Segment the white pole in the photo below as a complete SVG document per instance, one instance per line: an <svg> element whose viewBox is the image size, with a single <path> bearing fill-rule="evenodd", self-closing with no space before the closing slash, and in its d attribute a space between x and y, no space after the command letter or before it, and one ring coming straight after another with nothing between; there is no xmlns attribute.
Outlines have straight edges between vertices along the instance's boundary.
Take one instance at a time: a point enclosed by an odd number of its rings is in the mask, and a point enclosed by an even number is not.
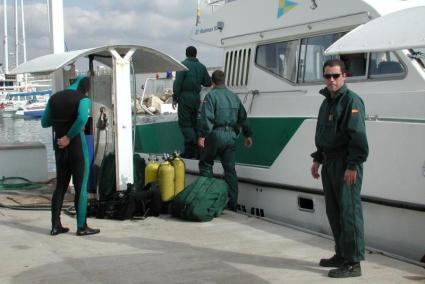
<svg viewBox="0 0 425 284"><path fill-rule="evenodd" d="M19 50L18 39L19 41L18 34L18 4L17 0L15 0L15 69L19 64Z"/></svg>
<svg viewBox="0 0 425 284"><path fill-rule="evenodd" d="M65 51L64 42L64 28L63 5L63 0L49 0L50 16L50 20L51 42L52 53L62 53Z"/></svg>
<svg viewBox="0 0 425 284"><path fill-rule="evenodd" d="M113 81L115 101L114 109L115 125L115 146L116 180L117 190L125 191L128 183L134 183L133 168L133 159L132 118L131 102L130 67L133 54L137 50L133 48L128 51L123 58L114 48L109 50L113 57Z"/></svg>
<svg viewBox="0 0 425 284"><path fill-rule="evenodd" d="M63 0L48 0L50 5L48 5L50 12L49 16L50 24L50 29L51 49L53 54L58 53L62 53L65 51L64 42L64 27L63 4ZM62 70L55 71L53 74L52 91L56 92L63 89L64 84L63 79L63 74Z"/></svg>
<svg viewBox="0 0 425 284"><path fill-rule="evenodd" d="M27 61L26 44L26 39L25 24L25 20L24 9L23 0L21 0L21 15L22 29L22 33L23 43L22 41L23 49L23 62L25 62Z"/></svg>
<svg viewBox="0 0 425 284"><path fill-rule="evenodd" d="M4 60L4 73L6 74L9 72L8 67L9 63L8 62L9 53L8 55L8 40L7 21L7 0L3 0L4 19Z"/></svg>

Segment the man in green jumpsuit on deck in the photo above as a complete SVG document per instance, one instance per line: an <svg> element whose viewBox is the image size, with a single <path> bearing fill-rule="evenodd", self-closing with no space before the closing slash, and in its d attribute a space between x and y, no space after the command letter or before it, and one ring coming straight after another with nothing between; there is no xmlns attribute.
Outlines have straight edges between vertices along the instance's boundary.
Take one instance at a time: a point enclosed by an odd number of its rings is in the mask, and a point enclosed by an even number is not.
<svg viewBox="0 0 425 284"><path fill-rule="evenodd" d="M178 120L179 126L184 138L184 151L181 156L184 158L193 158L197 159L199 156L199 151L197 145L198 134L197 131L197 121L200 102L200 96L201 86L207 87L211 86L211 80L206 68L196 57L197 51L195 47L189 46L186 50L186 54L187 58L181 63L187 67L188 71L178 71L173 85L173 108L175 108L178 103Z"/></svg>
<svg viewBox="0 0 425 284"><path fill-rule="evenodd" d="M319 92L326 97L320 108L316 127L315 142L317 151L312 154L313 162L311 169L312 176L316 179L320 177L319 172L320 165L323 165L321 171L327 214L335 242L335 255L327 259L321 259L319 265L326 267L338 267L329 271L328 277L341 278L361 276L360 261L364 260L364 253L365 249L363 216L360 191L362 183L363 171L363 165L368 155L368 145L365 126L365 108L362 99L345 86L346 74L344 62L338 59L326 61L323 68L323 76L327 87Z"/></svg>
<svg viewBox="0 0 425 284"><path fill-rule="evenodd" d="M199 164L200 175L212 177L213 173L212 169L215 158L219 157L221 161L224 171L224 178L229 187L229 199L228 208L233 211L236 211L238 194L238 181L235 168L235 157L236 141L241 130L245 138L245 145L249 148L252 144L252 132L247 123L247 115L245 109L238 96L226 88L224 84L225 78L224 72L220 70L215 70L212 75L212 80L214 88L208 93L203 102L201 110L201 115L199 125L199 137L198 144L201 148L201 152Z"/></svg>

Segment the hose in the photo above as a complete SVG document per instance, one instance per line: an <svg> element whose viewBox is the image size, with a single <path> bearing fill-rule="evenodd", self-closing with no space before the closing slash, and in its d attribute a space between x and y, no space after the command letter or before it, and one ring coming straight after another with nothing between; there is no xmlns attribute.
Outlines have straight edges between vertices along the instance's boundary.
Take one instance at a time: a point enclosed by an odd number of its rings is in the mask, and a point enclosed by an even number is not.
<svg viewBox="0 0 425 284"><path fill-rule="evenodd" d="M38 183L33 182L25 178L21 177L4 177L4 175L0 181L0 190L23 190L36 189L41 187L42 186ZM4 183L8 180L22 180L25 182L15 183Z"/></svg>

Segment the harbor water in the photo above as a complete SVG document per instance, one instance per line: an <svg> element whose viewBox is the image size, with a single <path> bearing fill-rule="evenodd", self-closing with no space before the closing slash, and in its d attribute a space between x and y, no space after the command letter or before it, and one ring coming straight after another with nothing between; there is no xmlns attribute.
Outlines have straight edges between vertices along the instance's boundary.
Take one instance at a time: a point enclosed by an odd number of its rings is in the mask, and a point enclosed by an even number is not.
<svg viewBox="0 0 425 284"><path fill-rule="evenodd" d="M54 152L52 146L52 137L51 128L42 128L41 125L40 119L34 119L12 118L4 118L0 117L0 144L12 144L18 142L40 142L46 145L48 165L48 172L56 172L55 163ZM28 157L29 159L32 157Z"/></svg>

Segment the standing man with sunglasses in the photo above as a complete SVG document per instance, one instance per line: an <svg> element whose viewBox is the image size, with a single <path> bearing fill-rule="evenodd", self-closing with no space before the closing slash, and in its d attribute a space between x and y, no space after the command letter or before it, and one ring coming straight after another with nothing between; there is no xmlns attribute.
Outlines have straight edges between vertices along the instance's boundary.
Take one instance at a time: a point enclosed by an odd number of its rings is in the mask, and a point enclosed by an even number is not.
<svg viewBox="0 0 425 284"><path fill-rule="evenodd" d="M346 75L344 62L338 59L325 61L323 69L323 75L326 87L319 92L326 97L320 108L316 127L315 142L317 151L312 154L313 162L311 169L311 175L316 179L320 178L319 171L320 165L322 165L321 173L326 205L326 211L335 242L335 255L330 258L320 260L319 265L325 267L337 267L329 271L328 277L341 278L361 276L360 261L364 260L365 243L364 238L364 229L361 198L360 194L363 174L363 165L368 155L368 145L365 126L365 108L362 99L356 94L347 88L345 83Z"/></svg>

